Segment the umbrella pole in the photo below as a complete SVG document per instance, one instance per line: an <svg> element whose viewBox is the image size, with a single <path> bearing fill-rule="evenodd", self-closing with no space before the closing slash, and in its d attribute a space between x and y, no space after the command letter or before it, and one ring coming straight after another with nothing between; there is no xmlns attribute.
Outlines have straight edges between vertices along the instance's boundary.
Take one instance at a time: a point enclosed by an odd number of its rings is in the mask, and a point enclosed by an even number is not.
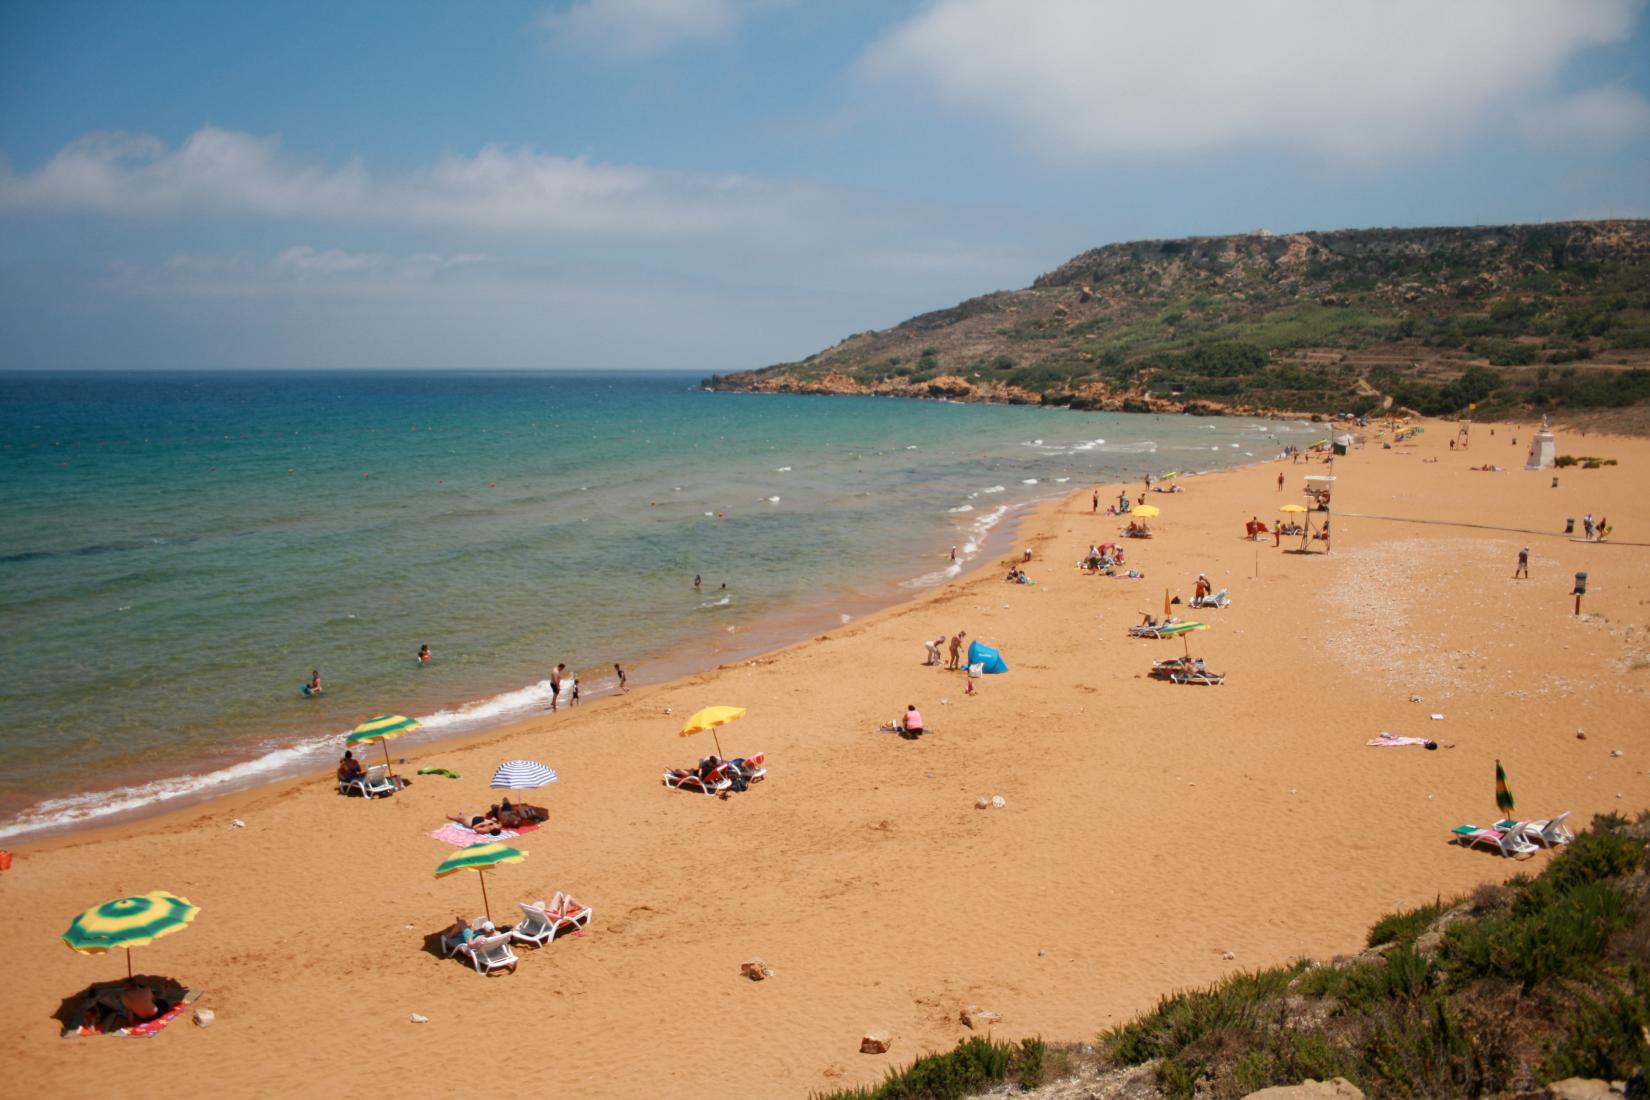
<svg viewBox="0 0 1650 1100"><path fill-rule="evenodd" d="M719 742L719 738L714 727L711 731L713 734L713 740L716 745L718 757L724 757Z"/></svg>
<svg viewBox="0 0 1650 1100"><path fill-rule="evenodd" d="M384 752L386 764L386 771L390 774L390 778L394 778L391 768L390 759L387 748L387 738L381 740L381 746Z"/></svg>
<svg viewBox="0 0 1650 1100"><path fill-rule="evenodd" d="M490 910L490 906L485 888L485 872L478 869L477 873L481 883L481 889L484 901L484 912L488 921L491 922Z"/></svg>
<svg viewBox="0 0 1650 1100"><path fill-rule="evenodd" d="M125 950L128 966L128 983L134 981L130 952L129 946Z"/></svg>

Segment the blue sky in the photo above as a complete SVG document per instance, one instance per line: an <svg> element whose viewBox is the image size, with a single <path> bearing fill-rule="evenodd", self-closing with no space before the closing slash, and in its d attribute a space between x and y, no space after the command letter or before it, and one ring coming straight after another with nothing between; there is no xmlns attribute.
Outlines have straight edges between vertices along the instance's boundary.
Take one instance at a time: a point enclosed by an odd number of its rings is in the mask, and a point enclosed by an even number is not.
<svg viewBox="0 0 1650 1100"><path fill-rule="evenodd" d="M1650 216L1650 26L1642 0L1157 0L932 0L926 3L784 0L596 0L248 5L15 1L0 7L0 368L400 367L737 369L805 356L851 333L1029 280L1090 246L1130 239L1244 231Z"/></svg>

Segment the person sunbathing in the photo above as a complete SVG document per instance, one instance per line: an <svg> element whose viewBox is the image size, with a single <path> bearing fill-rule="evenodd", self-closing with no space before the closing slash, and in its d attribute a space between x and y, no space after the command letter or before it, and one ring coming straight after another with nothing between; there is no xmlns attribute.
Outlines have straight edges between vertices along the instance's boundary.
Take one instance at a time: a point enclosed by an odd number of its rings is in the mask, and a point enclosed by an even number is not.
<svg viewBox="0 0 1650 1100"><path fill-rule="evenodd" d="M504 827L500 821L489 815L466 815L462 814L448 815L448 819L479 834L498 836ZM491 812L496 812L498 807L494 807Z"/></svg>
<svg viewBox="0 0 1650 1100"><path fill-rule="evenodd" d="M337 776L340 783L351 783L359 780L364 776L365 772L358 760L354 758L352 750L346 750L340 761L337 771Z"/></svg>

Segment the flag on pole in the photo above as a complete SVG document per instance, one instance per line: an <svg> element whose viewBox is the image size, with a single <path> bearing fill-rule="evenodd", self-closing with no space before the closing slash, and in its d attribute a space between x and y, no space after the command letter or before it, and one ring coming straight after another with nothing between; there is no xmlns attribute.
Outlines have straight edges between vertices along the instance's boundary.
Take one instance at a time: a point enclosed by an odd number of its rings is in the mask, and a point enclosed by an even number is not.
<svg viewBox="0 0 1650 1100"><path fill-rule="evenodd" d="M1505 773L1501 763L1497 759L1496 764L1496 775L1495 794L1497 807L1509 820L1514 812L1514 799L1507 786Z"/></svg>

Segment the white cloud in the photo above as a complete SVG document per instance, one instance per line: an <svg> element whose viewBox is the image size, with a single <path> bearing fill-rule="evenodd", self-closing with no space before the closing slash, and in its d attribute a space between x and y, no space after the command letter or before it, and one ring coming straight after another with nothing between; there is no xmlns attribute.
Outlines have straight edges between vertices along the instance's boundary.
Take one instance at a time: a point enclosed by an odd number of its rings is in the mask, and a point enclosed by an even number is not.
<svg viewBox="0 0 1650 1100"><path fill-rule="evenodd" d="M286 153L277 139L206 126L174 149L148 135L94 134L73 142L32 172L16 173L0 164L0 212L29 213L76 212L149 217L201 214L476 230L555 237L599 235L636 238L729 236L775 242L818 235L821 216L834 210L839 220L849 195L805 182L774 181L733 174L669 172L490 146L469 157L453 155L402 175L373 176L358 159L337 168L307 163Z"/></svg>
<svg viewBox="0 0 1650 1100"><path fill-rule="evenodd" d="M1525 132L1536 140L1553 144L1573 141L1611 145L1641 137L1650 133L1650 102L1630 90L1617 87L1606 87L1556 98L1546 103L1534 105L1521 120Z"/></svg>
<svg viewBox="0 0 1650 1100"><path fill-rule="evenodd" d="M1022 133L1031 145L1055 157L1146 157L1245 147L1290 149L1334 160L1367 160L1432 147L1485 126L1503 127L1529 120L1528 131L1543 134L1555 123L1607 137L1636 131L1649 104L1634 92L1612 88L1561 99L1553 90L1560 69L1582 50L1628 37L1643 0L1321 0L1159 0L1143 4L1095 3L1090 0L937 0L871 45L861 60L862 71L884 81L912 81L948 108L992 116Z"/></svg>
<svg viewBox="0 0 1650 1100"><path fill-rule="evenodd" d="M739 12L734 0L579 0L565 9L545 13L539 23L553 41L576 49L628 59L638 59L657 55L685 42L715 40L731 34L737 24Z"/></svg>

